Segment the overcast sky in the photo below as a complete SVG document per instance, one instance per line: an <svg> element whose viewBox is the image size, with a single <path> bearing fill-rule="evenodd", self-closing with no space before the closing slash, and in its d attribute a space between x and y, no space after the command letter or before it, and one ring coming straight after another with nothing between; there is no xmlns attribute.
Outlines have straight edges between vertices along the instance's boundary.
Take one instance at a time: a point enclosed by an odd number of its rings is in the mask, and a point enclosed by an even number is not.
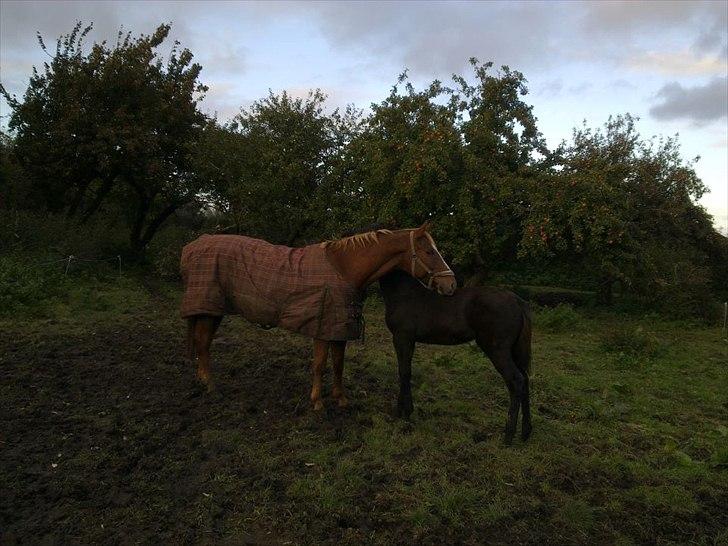
<svg viewBox="0 0 728 546"><path fill-rule="evenodd" d="M269 90L305 94L309 88L321 88L329 95L332 106L353 103L362 108L385 98L399 73L406 67L416 83L423 84L437 78L447 81L452 73L468 74L467 59L473 56L522 71L530 82L527 100L533 104L540 128L552 146L571 135L571 129L585 119L590 126L602 125L610 114L631 113L641 117L638 127L644 136L680 134L684 158L702 157L695 168L711 192L701 200L722 230L728 225L728 1L611 2L283 2L94 2L52 1L18 2L3 0L0 4L0 80L11 93L22 95L34 65L40 66L47 58L37 45L36 30L51 44L79 20L95 24L91 40L114 40L119 29L148 34L161 22L172 22L172 37L191 50L203 68L202 81L210 87L203 108L225 120ZM0 102L1 115L7 115L7 105Z"/></svg>

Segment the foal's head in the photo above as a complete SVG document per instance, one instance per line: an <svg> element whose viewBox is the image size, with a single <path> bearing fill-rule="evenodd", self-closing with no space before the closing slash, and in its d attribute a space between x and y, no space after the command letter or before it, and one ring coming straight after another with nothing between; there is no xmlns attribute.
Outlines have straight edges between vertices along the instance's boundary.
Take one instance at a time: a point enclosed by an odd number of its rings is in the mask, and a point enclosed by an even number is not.
<svg viewBox="0 0 728 546"><path fill-rule="evenodd" d="M439 252L432 237L428 232L429 224L426 223L420 227L409 231L409 253L404 265L399 266L416 278L429 289L436 289L441 295L452 295L457 287L457 283L454 274Z"/></svg>

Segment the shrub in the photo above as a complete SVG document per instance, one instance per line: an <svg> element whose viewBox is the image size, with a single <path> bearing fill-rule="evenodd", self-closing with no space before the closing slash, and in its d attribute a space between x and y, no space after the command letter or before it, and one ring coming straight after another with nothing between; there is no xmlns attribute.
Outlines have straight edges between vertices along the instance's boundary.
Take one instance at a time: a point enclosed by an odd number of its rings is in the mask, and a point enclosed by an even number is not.
<svg viewBox="0 0 728 546"><path fill-rule="evenodd" d="M16 210L0 210L0 252L40 252L44 254L51 252L57 254L59 258L70 255L92 259L113 257L119 255L126 257L129 253L129 244L124 229L120 229L119 221L108 218L96 218L80 226L77 221L69 219L62 215Z"/></svg>
<svg viewBox="0 0 728 546"><path fill-rule="evenodd" d="M666 348L666 344L655 336L655 335L645 331L643 327L629 327L625 326L616 328L603 334L601 341L602 347L605 351L613 353L620 353L632 357L640 357L653 358L662 355Z"/></svg>
<svg viewBox="0 0 728 546"><path fill-rule="evenodd" d="M543 308L538 311L536 315L536 325L548 331L555 332L559 332L576 327L582 320L582 316L569 304L559 304L555 307L551 308Z"/></svg>
<svg viewBox="0 0 728 546"><path fill-rule="evenodd" d="M167 280L180 280L180 258L182 247L200 235L201 231L196 231L189 228L177 225L170 225L161 231L150 244L148 248L147 254L149 261L155 272L161 278Z"/></svg>
<svg viewBox="0 0 728 546"><path fill-rule="evenodd" d="M511 288L516 294L530 302L543 307L555 307L561 304L569 304L575 306L583 306L593 304L595 297L595 293L581 290L565 289L547 286L515 286Z"/></svg>
<svg viewBox="0 0 728 546"><path fill-rule="evenodd" d="M21 257L8 255L0 257L0 316L7 316L26 311L36 311L55 301L66 289L67 277L63 274L62 263L56 263L38 265L37 263Z"/></svg>

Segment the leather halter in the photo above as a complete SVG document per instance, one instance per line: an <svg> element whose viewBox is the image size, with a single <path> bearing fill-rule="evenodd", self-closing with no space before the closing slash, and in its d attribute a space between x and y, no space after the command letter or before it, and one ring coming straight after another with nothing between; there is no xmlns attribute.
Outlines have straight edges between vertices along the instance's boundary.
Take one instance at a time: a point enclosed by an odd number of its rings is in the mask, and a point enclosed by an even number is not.
<svg viewBox="0 0 728 546"><path fill-rule="evenodd" d="M435 278L440 277L455 277L454 273L446 264L446 269L434 273L417 254L414 242L414 229L410 233L411 263L411 276L415 278L425 287L430 290L432 289L432 284ZM426 272L429 279L426 285L415 273L415 267L418 263Z"/></svg>

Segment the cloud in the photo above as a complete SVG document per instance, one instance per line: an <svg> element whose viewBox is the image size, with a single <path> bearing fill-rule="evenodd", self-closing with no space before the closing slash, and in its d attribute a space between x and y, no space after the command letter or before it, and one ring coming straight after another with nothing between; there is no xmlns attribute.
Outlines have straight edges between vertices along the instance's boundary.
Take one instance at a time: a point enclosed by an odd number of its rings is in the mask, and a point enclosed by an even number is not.
<svg viewBox="0 0 728 546"><path fill-rule="evenodd" d="M718 78L713 79L705 85L692 87L683 87L679 82L672 82L665 85L657 92L656 97L662 101L651 108L649 112L655 119L665 121L669 120L684 119L690 120L699 125L718 120L728 117L728 77Z"/></svg>
<svg viewBox="0 0 728 546"><path fill-rule="evenodd" d="M568 63L591 62L648 69L671 74L716 74L726 63L720 62L726 47L726 11L724 2L694 1L635 2L630 0L605 2L421 2L349 2L329 3L323 2L287 5L289 14L300 9L317 22L321 32L334 48L345 48L374 55L384 61L408 67L413 73L440 77L464 69L470 56L532 72Z"/></svg>
<svg viewBox="0 0 728 546"><path fill-rule="evenodd" d="M614 89L636 89L637 86L633 83L626 80L626 79L621 78L611 82L608 86Z"/></svg>
<svg viewBox="0 0 728 546"><path fill-rule="evenodd" d="M545 82L541 85L536 88L535 94L539 96L554 97L560 94L564 86L563 81L559 78L551 80Z"/></svg>
<svg viewBox="0 0 728 546"><path fill-rule="evenodd" d="M721 75L728 72L728 60L712 56L696 56L692 51L684 51L675 53L667 52L649 51L627 59L627 67L643 72L654 72L669 75L682 76Z"/></svg>
<svg viewBox="0 0 728 546"><path fill-rule="evenodd" d="M529 3L409 2L342 2L305 4L306 11L318 21L321 32L334 47L365 51L391 63L409 68L415 75L445 76L464 68L471 56L513 66L548 62L546 53L559 20L558 10L547 10L543 5Z"/></svg>

